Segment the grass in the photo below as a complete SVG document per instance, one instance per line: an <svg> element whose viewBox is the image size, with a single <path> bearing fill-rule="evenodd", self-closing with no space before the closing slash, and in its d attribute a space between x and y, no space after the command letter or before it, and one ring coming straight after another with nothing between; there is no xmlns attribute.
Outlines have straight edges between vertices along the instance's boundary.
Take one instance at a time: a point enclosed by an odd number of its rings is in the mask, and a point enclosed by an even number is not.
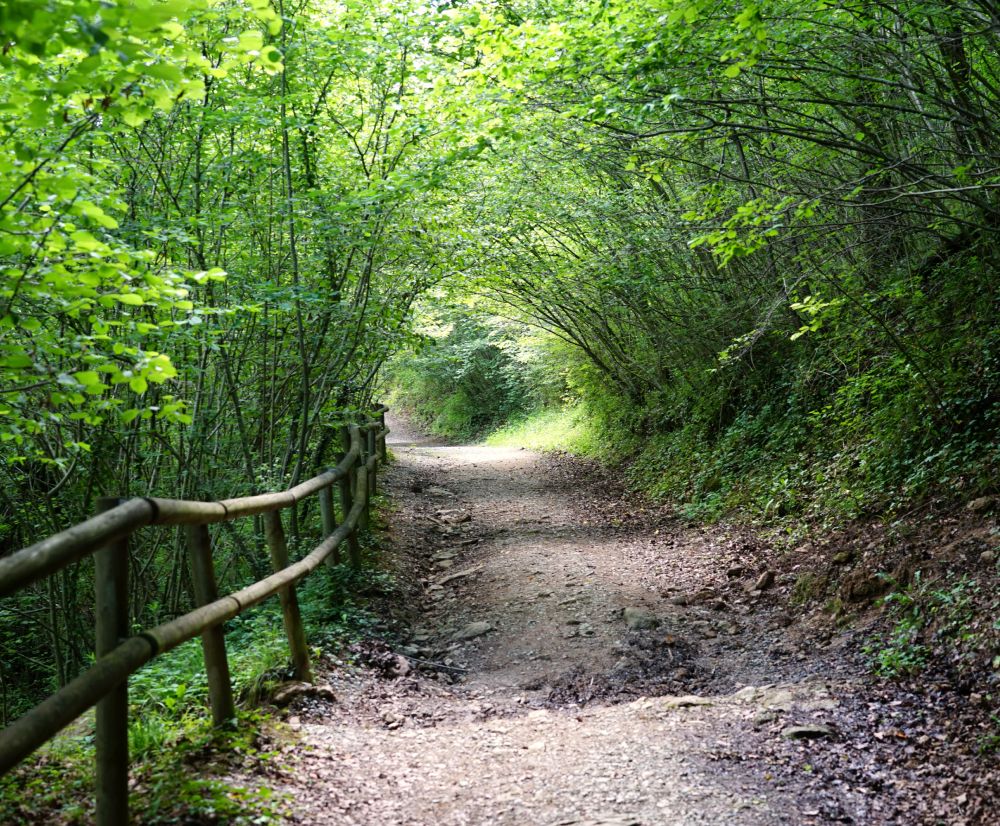
<svg viewBox="0 0 1000 826"><path fill-rule="evenodd" d="M582 405L568 405L560 407L540 409L493 432L486 440L487 445L506 447L522 447L528 449L542 451L562 450L572 454L596 458L602 455L600 435L592 419Z"/></svg>
<svg viewBox="0 0 1000 826"><path fill-rule="evenodd" d="M256 707L268 696L272 687L290 677L289 655L277 599L273 599L226 623L226 641L233 688L239 705L238 719L233 727L213 728L208 706L208 691L200 640L193 639L147 664L129 679L130 712L129 743L134 783L130 807L147 824L201 823L260 824L275 822L286 803L264 784L249 790L214 777L235 754L239 763L269 760L273 755L260 751L260 734L272 719ZM44 824L51 826L92 823L94 818L94 756L93 711L87 713L0 781L0 823ZM391 577L377 568L372 535L361 534L367 565L360 573L343 566L321 569L298 585L300 606L314 657L324 649L338 649L370 631L378 621L362 595L374 587L391 588ZM372 528L381 526L384 500L376 498Z"/></svg>

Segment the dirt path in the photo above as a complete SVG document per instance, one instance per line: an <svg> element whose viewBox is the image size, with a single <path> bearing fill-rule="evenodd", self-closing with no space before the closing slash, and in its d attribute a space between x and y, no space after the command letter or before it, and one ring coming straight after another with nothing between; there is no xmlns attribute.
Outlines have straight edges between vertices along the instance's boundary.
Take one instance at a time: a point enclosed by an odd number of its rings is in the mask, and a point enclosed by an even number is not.
<svg viewBox="0 0 1000 826"><path fill-rule="evenodd" d="M803 610L796 589L812 577L809 567L783 551L779 573L768 543L743 528L694 529L663 512L636 503L594 469L573 461L513 449L439 445L394 421L390 447L397 458L385 477L394 511L383 563L396 571L395 604L384 608L397 616L395 648L374 641L356 648L349 660L326 660L317 665L338 699L298 699L287 710L287 725L272 737L282 760L265 764L268 786L290 796L290 822L305 824L405 824L409 826L622 824L969 824L990 823L994 785L975 757L954 762L944 750L956 737L938 717L963 699L942 693L938 711L903 691L879 695L858 656L860 631L835 628L823 609Z"/></svg>

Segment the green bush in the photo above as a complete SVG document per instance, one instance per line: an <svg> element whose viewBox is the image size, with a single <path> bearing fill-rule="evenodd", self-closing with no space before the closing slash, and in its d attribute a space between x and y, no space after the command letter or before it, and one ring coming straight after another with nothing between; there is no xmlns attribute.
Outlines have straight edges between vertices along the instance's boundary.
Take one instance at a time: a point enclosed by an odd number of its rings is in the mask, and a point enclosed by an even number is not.
<svg viewBox="0 0 1000 826"><path fill-rule="evenodd" d="M392 387L390 401L410 411L435 434L456 439L475 438L535 408L546 391L546 380L540 375L533 375L531 365L517 358L515 336L501 324L489 326L474 319L459 316L441 338L428 340L418 352L397 359L388 371L388 383Z"/></svg>

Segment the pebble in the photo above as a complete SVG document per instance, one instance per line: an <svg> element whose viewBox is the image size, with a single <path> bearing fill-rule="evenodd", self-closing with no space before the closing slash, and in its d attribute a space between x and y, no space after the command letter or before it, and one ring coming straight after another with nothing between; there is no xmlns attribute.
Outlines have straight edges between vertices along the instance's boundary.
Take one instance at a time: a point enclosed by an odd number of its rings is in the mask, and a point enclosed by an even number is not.
<svg viewBox="0 0 1000 826"><path fill-rule="evenodd" d="M782 736L789 739L816 739L834 736L835 732L829 726L815 724L813 725L793 726L782 729Z"/></svg>
<svg viewBox="0 0 1000 826"><path fill-rule="evenodd" d="M489 623L484 621L479 621L470 623L454 633L451 638L456 641L468 641L484 635L493 630L493 626Z"/></svg>
<svg viewBox="0 0 1000 826"><path fill-rule="evenodd" d="M646 609L639 607L628 607L624 609L623 616L626 626L632 630L646 630L656 628L659 624L659 619Z"/></svg>
<svg viewBox="0 0 1000 826"><path fill-rule="evenodd" d="M767 570L759 576L753 587L753 590L763 591L773 586L776 576L776 572L773 570Z"/></svg>

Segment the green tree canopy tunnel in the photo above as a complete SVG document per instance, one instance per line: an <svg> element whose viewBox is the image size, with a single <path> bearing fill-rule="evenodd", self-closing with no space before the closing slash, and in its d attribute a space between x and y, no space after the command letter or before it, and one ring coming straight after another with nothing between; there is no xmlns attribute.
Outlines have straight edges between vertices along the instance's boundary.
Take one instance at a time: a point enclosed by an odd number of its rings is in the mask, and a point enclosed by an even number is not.
<svg viewBox="0 0 1000 826"><path fill-rule="evenodd" d="M996 491L999 353L997 301L1000 199L1000 8L990 0L891 2L524 1L473 3L304 0L15 0L0 7L0 480L0 551L7 553L86 517L97 494L214 498L292 486L335 460L338 428L385 390L445 433L469 438L541 411L568 410L585 451L630 464L633 482L707 517L738 507L765 514L883 512L935 494L963 498ZM85 667L91 649L90 569L82 564L0 607L0 661L7 718ZM190 593L179 547L160 536L132 549L145 568L130 597L136 623L177 614ZM223 585L237 585L261 574L251 523L225 532Z"/></svg>

